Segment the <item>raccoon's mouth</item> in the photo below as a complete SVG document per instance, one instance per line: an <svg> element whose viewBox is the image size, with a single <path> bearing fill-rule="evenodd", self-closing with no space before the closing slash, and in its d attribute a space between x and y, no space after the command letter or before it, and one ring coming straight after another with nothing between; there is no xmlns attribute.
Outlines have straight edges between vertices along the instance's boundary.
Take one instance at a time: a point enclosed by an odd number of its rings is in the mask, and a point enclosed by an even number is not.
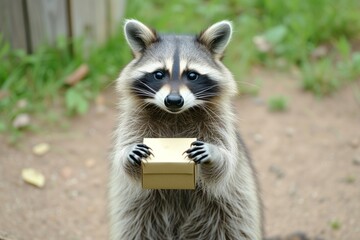
<svg viewBox="0 0 360 240"><path fill-rule="evenodd" d="M184 103L184 99L180 94L172 93L168 95L167 95L164 100L164 103L166 107L166 110L170 111L172 113L178 113L182 111L183 109Z"/></svg>
<svg viewBox="0 0 360 240"><path fill-rule="evenodd" d="M182 112L182 109L173 109L167 108L166 110L172 113L178 113Z"/></svg>

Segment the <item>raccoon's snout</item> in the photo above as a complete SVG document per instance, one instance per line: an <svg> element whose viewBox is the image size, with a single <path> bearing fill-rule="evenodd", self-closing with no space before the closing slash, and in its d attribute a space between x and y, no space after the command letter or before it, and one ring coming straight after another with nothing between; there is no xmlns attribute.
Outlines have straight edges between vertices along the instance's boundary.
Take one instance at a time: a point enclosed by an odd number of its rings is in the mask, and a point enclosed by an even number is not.
<svg viewBox="0 0 360 240"><path fill-rule="evenodd" d="M168 95L167 96L164 100L164 103L167 108L171 111L176 111L180 109L184 104L184 100L182 96L180 94L174 93L172 93Z"/></svg>

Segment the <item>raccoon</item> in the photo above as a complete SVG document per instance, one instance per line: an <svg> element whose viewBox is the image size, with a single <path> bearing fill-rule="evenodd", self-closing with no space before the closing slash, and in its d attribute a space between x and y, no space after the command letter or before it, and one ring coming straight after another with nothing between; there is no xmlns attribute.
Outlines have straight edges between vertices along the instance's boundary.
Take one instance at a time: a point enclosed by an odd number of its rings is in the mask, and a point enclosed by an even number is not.
<svg viewBox="0 0 360 240"><path fill-rule="evenodd" d="M237 92L236 84L230 72L223 64L221 60L232 35L232 24L228 21L219 21L197 35L184 35L160 34L137 20L126 20L124 27L125 38L133 53L134 58L122 71L117 81L116 89L120 95L119 108L120 114L115 137L114 151L111 158L109 199L110 215L110 240L137 239L198 239L216 240L229 239L262 239L262 220L261 207L255 175L247 151L237 130L235 116L232 107L232 98ZM152 153L151 147L143 144L143 138L195 138L199 139L183 151L189 159L197 164L198 175L195 190L144 190L141 185L141 163Z"/></svg>

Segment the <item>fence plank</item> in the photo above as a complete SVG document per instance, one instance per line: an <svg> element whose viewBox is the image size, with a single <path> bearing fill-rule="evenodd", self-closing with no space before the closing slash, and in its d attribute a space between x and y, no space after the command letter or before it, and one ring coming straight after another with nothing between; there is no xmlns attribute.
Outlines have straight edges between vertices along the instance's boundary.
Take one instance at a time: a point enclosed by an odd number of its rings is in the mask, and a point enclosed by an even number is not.
<svg viewBox="0 0 360 240"><path fill-rule="evenodd" d="M23 16L24 10L23 5L21 0L0 0L0 33L2 34L5 41L9 42L11 47L17 49L19 48L27 50L26 33L24 15Z"/></svg>
<svg viewBox="0 0 360 240"><path fill-rule="evenodd" d="M125 10L125 0L109 0L109 11L108 11L110 15L110 33L113 34L117 31L119 26L122 22L124 15L123 17Z"/></svg>
<svg viewBox="0 0 360 240"><path fill-rule="evenodd" d="M31 46L32 50L36 50L40 46L46 44L54 44L60 36L66 37L68 33L68 26L66 10L66 0L27 0L27 4L29 19L30 30Z"/></svg>
<svg viewBox="0 0 360 240"><path fill-rule="evenodd" d="M71 3L71 16L73 32L73 37L82 37L84 40L84 49L88 49L92 47L98 43L103 43L106 39L108 35L108 31L106 9L106 1L92 0L72 0Z"/></svg>

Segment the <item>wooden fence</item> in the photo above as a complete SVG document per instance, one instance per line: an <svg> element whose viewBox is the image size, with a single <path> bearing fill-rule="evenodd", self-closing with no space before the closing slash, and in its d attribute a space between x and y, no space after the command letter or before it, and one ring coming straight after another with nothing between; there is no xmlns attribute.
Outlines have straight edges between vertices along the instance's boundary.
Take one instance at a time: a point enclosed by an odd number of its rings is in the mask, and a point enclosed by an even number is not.
<svg viewBox="0 0 360 240"><path fill-rule="evenodd" d="M54 44L60 36L70 38L83 36L85 47L100 43L107 39L115 30L119 23L121 23L125 6L125 0L0 0L0 33L5 41L9 42L12 48L17 49L19 48L24 49L29 53L34 52L40 46L46 44Z"/></svg>

